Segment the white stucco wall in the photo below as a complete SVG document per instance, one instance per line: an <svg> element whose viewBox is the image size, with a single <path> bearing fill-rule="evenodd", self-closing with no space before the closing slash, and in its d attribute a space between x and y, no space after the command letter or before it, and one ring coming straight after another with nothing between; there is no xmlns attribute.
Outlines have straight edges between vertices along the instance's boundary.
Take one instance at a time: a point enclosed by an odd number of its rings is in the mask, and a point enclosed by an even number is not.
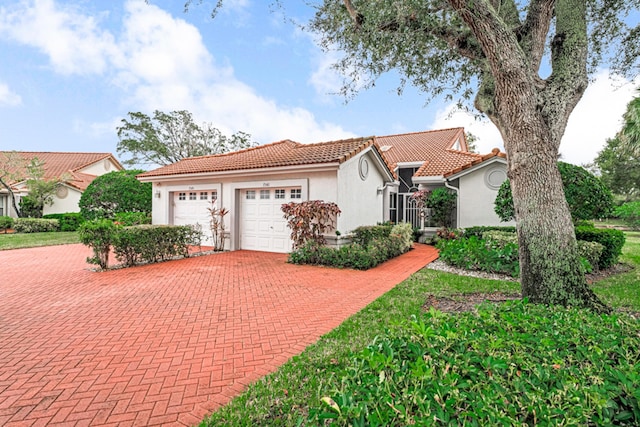
<svg viewBox="0 0 640 427"><path fill-rule="evenodd" d="M79 203L80 198L82 194L79 190L69 187L64 186L67 188L67 196L61 199L56 195L53 200L53 205L49 206L45 206L43 210L43 214L63 213L76 212L80 212Z"/></svg>
<svg viewBox="0 0 640 427"><path fill-rule="evenodd" d="M302 187L302 200L320 200L336 202L338 197L336 171L328 171L308 172L300 171L288 173L265 174L261 175L247 174L243 176L211 177L190 178L185 180L170 180L153 183L152 216L152 224L171 224L172 214L173 193L192 190L199 191L216 189L218 193L219 207L225 207L231 211L225 219L230 238L227 242L227 249L234 250L238 247L237 235L239 202L237 196L240 189L252 188Z"/></svg>
<svg viewBox="0 0 640 427"><path fill-rule="evenodd" d="M515 225L515 222L501 222L499 218L494 211L494 203L498 190L495 185L499 181L497 178L502 176L500 172L504 172L504 179L506 179L506 164L499 162L494 162L459 177L459 195L460 199L458 216L459 220L458 227L464 228L474 226L500 226Z"/></svg>
<svg viewBox="0 0 640 427"><path fill-rule="evenodd" d="M337 228L342 234L348 233L357 227L363 225L373 225L384 220L383 199L384 193L378 194L378 188L382 189L384 182L383 176L376 166L376 162L370 151L365 151L340 165L338 172L338 183L337 188L338 192L337 203L342 212L338 219ZM368 174L364 179L360 176L359 167L362 158L368 162Z"/></svg>

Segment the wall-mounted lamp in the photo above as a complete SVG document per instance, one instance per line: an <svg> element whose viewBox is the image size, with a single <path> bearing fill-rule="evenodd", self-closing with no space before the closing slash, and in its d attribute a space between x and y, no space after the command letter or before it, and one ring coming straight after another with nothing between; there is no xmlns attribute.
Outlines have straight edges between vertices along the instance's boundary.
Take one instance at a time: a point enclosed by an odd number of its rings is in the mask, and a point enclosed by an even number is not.
<svg viewBox="0 0 640 427"><path fill-rule="evenodd" d="M156 198L160 198L161 196L161 192L160 190L156 190L155 192L155 196Z"/></svg>

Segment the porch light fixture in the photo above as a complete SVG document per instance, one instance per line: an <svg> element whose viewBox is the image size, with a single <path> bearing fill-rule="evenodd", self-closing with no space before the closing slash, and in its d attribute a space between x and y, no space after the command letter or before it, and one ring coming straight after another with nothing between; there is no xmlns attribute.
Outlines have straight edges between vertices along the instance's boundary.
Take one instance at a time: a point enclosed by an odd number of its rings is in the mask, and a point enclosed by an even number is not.
<svg viewBox="0 0 640 427"><path fill-rule="evenodd" d="M155 192L155 196L156 198L160 198L161 196L161 192L160 190L156 190Z"/></svg>

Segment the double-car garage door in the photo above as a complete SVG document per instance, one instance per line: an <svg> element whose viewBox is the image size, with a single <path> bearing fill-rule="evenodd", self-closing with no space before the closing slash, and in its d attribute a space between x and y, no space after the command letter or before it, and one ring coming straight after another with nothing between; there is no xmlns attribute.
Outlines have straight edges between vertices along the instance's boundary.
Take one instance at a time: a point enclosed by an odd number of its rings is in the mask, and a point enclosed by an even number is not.
<svg viewBox="0 0 640 427"><path fill-rule="evenodd" d="M294 201L300 201L302 196L300 187L281 187L277 188L252 188L239 190L237 197L239 197L237 220L238 244L241 249L275 252L290 252L291 246L290 231L283 216L280 205ZM204 234L203 245L210 243L209 214L207 208L211 206L211 201L217 199L217 192L213 190L174 192L174 225L186 225L199 224ZM230 231L229 216L225 227Z"/></svg>

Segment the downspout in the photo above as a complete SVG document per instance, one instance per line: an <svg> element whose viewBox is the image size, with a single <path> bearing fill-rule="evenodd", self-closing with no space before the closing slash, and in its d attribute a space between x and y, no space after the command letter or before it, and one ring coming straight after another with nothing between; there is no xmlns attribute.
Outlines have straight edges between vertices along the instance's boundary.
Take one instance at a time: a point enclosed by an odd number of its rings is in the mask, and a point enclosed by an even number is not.
<svg viewBox="0 0 640 427"><path fill-rule="evenodd" d="M446 188L453 190L456 194L456 228L460 228L460 200L459 189L449 184L449 180L445 178L445 179L444 183Z"/></svg>

